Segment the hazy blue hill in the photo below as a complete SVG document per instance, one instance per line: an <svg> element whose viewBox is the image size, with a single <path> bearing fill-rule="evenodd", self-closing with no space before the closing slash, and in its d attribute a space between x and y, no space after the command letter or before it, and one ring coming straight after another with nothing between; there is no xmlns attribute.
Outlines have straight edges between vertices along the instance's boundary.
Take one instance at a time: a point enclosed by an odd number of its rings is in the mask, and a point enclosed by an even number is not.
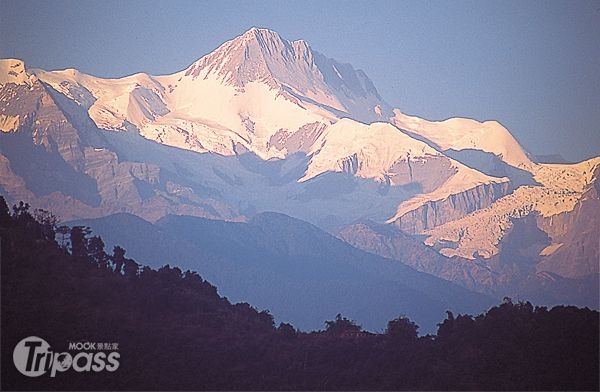
<svg viewBox="0 0 600 392"><path fill-rule="evenodd" d="M206 279L218 287L220 293L233 301L248 301L259 308L270 310L278 321L289 322L304 330L321 329L325 320L340 312L356 320L366 328L372 330L383 330L388 320L403 314L415 320L423 332L434 332L436 324L442 320L446 310L461 312L479 312L494 304L494 299L467 290L449 282L414 270L402 264L357 249L306 222L277 213L261 213L246 223L236 223L185 216L168 216L153 224L128 214L119 214L97 219L69 223L89 226L104 239L109 249L114 245L126 247L129 256L144 264L156 267L167 263L199 271Z"/></svg>

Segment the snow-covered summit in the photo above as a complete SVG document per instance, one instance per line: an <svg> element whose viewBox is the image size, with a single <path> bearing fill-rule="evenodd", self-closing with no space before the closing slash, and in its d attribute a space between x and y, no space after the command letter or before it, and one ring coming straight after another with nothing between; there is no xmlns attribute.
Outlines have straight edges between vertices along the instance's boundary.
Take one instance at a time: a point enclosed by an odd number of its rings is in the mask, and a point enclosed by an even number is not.
<svg viewBox="0 0 600 392"><path fill-rule="evenodd" d="M290 41L282 38L277 32L261 28L252 28L242 35L223 44L214 51L195 62L183 72L185 76L194 79L204 79L213 78L230 85L241 88L252 82L259 81L267 84L272 88L279 88L301 101L314 103L349 117L368 122L386 119L391 113L391 107L383 101L373 84L363 71L353 69L352 65L340 63L312 50L308 43L303 40Z"/></svg>
<svg viewBox="0 0 600 392"><path fill-rule="evenodd" d="M278 79L284 82L291 82L298 86L306 86L310 84L316 70L311 51L307 44L302 41L291 42L283 39L275 32L265 29L252 28L242 35L223 44L214 51L198 60L185 70L185 75L194 78L206 78L212 76L239 87L243 87L248 83L259 80L271 83ZM298 80L303 76L305 80Z"/></svg>
<svg viewBox="0 0 600 392"><path fill-rule="evenodd" d="M37 71L37 76L56 90L88 109L89 115L99 128L124 131L130 123L138 128L143 136L161 143L201 152L216 152L223 155L234 155L239 145L265 159L285 157L290 151L290 144L283 150L272 146L275 140L287 139L299 131L334 123L341 118L348 117L362 122L387 121L392 109L382 100L373 84L362 71L356 71L351 65L339 63L313 51L305 40L288 41L269 29L252 28L241 36L226 42L182 71L169 75L155 76L137 74L117 79L104 79L81 73L75 70L53 71Z"/></svg>
<svg viewBox="0 0 600 392"><path fill-rule="evenodd" d="M27 73L26 70L25 64L22 60L16 59L0 59L0 86L8 83L23 84L31 84L34 77Z"/></svg>

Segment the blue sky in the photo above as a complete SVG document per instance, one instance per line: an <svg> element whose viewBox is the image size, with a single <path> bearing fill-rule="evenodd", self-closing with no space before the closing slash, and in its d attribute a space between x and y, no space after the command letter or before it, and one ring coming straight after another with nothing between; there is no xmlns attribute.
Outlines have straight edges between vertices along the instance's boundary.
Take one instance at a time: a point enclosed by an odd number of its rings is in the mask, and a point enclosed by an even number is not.
<svg viewBox="0 0 600 392"><path fill-rule="evenodd" d="M315 50L365 71L388 102L404 112L435 120L461 116L482 120L495 119L507 126L527 150L535 154L559 153L571 161L600 155L600 1L398 1L114 1L29 1L0 0L0 57L20 57L31 67L50 69L74 68L97 76L116 77L142 71L152 74L174 73L228 40L255 26L273 29L288 39L306 39Z"/></svg>

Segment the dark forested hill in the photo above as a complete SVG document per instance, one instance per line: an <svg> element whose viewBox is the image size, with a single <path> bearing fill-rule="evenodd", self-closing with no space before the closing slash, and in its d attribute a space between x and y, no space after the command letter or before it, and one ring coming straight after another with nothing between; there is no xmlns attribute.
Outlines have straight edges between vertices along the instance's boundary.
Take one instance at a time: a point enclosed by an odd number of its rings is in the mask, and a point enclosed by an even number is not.
<svg viewBox="0 0 600 392"><path fill-rule="evenodd" d="M238 390L242 389L313 390L358 389L364 390L433 389L506 390L598 390L598 312L564 305L550 309L508 300L478 316L448 314L435 335L418 337L416 324L403 316L389 322L385 333L375 334L365 332L353 321L341 315L323 323L323 330L309 333L299 332L290 324L275 325L269 312L256 310L248 304L233 304L218 295L216 288L195 273L167 266L156 269L140 266L118 247L106 252L102 240L84 227L55 228L52 216L42 211L29 211L26 205L15 206L12 213L0 197L1 275L1 386L3 390L83 390L124 389L164 390L185 389ZM37 377L26 377L17 367L19 342L32 335L49 343L50 368ZM104 357L118 352L118 366L105 366ZM28 366L45 365L46 356L34 356ZM75 343L94 343L87 349L77 348Z"/></svg>

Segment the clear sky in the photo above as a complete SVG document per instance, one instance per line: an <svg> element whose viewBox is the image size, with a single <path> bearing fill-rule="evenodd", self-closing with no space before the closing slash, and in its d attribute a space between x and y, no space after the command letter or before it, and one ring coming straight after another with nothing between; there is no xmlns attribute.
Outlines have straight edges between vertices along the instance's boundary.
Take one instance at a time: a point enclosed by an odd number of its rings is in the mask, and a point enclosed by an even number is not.
<svg viewBox="0 0 600 392"><path fill-rule="evenodd" d="M404 112L434 120L460 116L482 120L495 119L507 126L527 150L535 154L559 153L569 160L579 160L600 155L600 1L559 0L543 1L449 1L357 1L202 1L60 0L46 1L0 0L0 56L24 59L28 67L48 69L75 68L95 76L116 77L143 71L152 74L165 74L179 71L228 40L255 26L271 28L287 39L305 39L316 51L364 70L387 101Z"/></svg>

